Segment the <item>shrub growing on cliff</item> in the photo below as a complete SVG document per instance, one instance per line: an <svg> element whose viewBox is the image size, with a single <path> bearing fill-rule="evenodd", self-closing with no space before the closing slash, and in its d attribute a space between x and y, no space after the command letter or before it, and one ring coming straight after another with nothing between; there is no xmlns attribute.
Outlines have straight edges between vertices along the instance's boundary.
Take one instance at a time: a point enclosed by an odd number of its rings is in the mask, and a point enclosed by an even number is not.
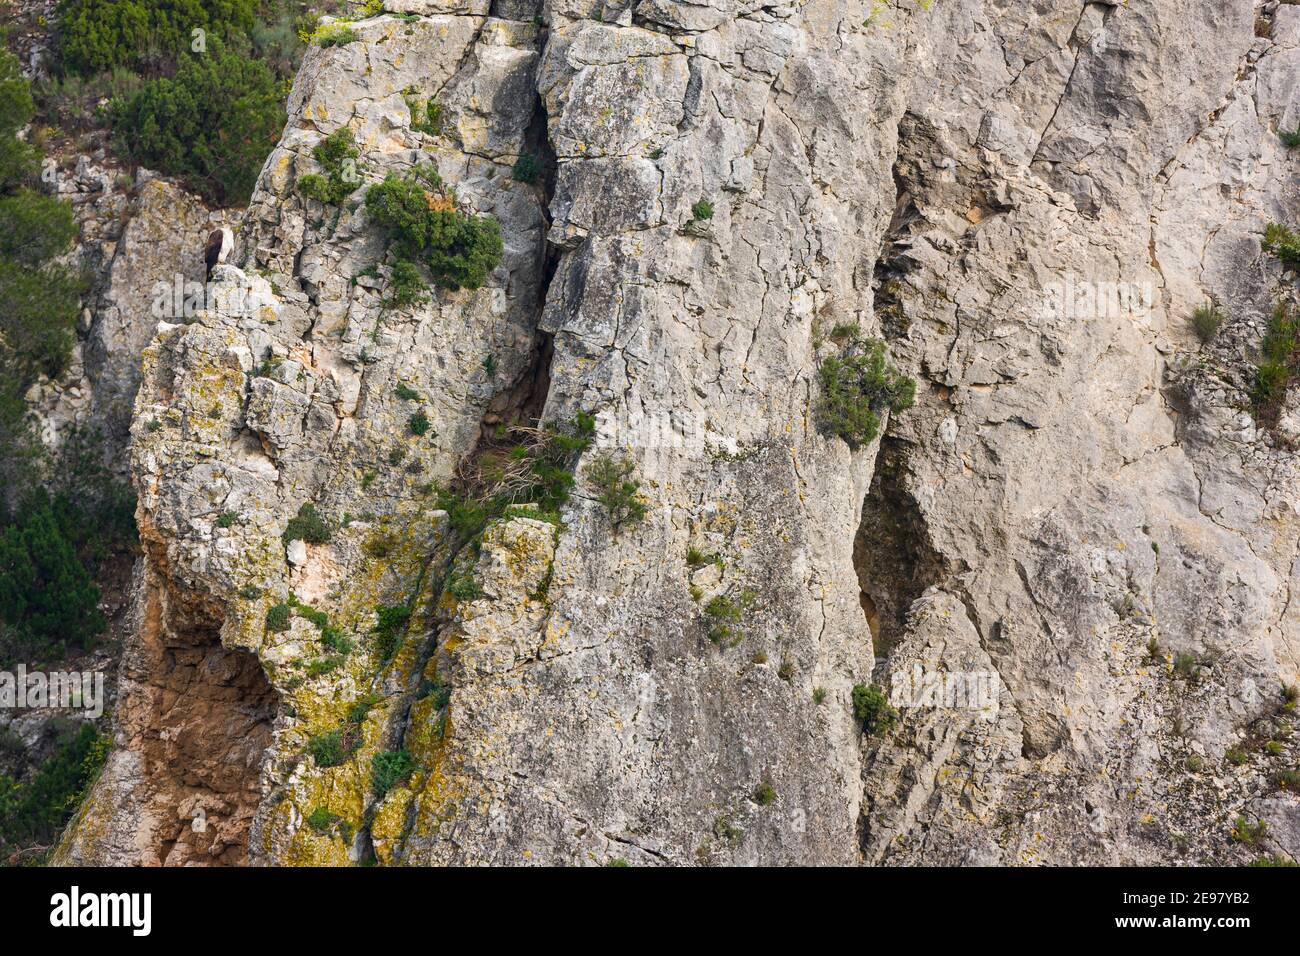
<svg viewBox="0 0 1300 956"><path fill-rule="evenodd" d="M181 178L210 201L226 204L241 203L249 198L263 163L277 141L285 121L283 85L263 63L213 44L209 54L184 57L175 76L151 80L132 96L112 102L110 112L120 148L135 162Z"/></svg>
<svg viewBox="0 0 1300 956"><path fill-rule="evenodd" d="M1300 318L1293 307L1285 302L1279 302L1270 318L1256 363L1256 378L1251 395L1257 418L1266 424L1274 424L1280 412L1287 390L1295 376L1300 362Z"/></svg>
<svg viewBox="0 0 1300 956"><path fill-rule="evenodd" d="M881 425L880 414L886 410L896 414L912 406L915 395L915 381L907 377L887 361L883 341L862 338L855 330L842 354L830 356L822 362L819 372L818 414L824 430L843 438L853 449L868 444L878 436Z"/></svg>
<svg viewBox="0 0 1300 956"><path fill-rule="evenodd" d="M376 797L381 798L387 794L392 787L406 779L414 768L414 761L409 753L404 750L377 753L372 760L371 777L372 790Z"/></svg>
<svg viewBox="0 0 1300 956"><path fill-rule="evenodd" d="M444 186L437 172L430 167L423 167L403 177L390 173L383 182L370 187L366 194L366 206L371 216L389 235L391 249L399 261L419 263L428 269L436 285L450 290L480 288L501 259L503 244L499 222L490 216L475 216L459 209L454 192Z"/></svg>
<svg viewBox="0 0 1300 956"><path fill-rule="evenodd" d="M322 140L313 150L313 156L325 171L323 175L315 173L303 175L298 182L299 189L305 195L322 203L338 205L358 187L359 179L355 163L361 152L356 146L352 129L344 127Z"/></svg>
<svg viewBox="0 0 1300 956"><path fill-rule="evenodd" d="M630 458L605 451L594 458L586 470L585 477L596 489L599 502L605 507L612 526L616 533L626 526L638 523L646 517L647 507L638 494L639 482L634 478L635 466Z"/></svg>
<svg viewBox="0 0 1300 956"><path fill-rule="evenodd" d="M330 541L332 533L328 524L318 513L314 504L306 501L300 507L295 517L289 520L282 537L286 544L294 540L301 540L311 544L323 544Z"/></svg>
<svg viewBox="0 0 1300 956"><path fill-rule="evenodd" d="M1276 257L1289 267L1300 267L1300 235L1290 228L1282 224L1272 223L1266 227L1262 243L1264 251Z"/></svg>
<svg viewBox="0 0 1300 956"><path fill-rule="evenodd" d="M1217 333L1223 322L1223 316L1220 310L1212 303L1208 303L1199 307L1193 312L1192 319L1193 330L1202 343L1208 343Z"/></svg>
<svg viewBox="0 0 1300 956"><path fill-rule="evenodd" d="M852 688L852 702L854 715L867 735L878 735L886 732L894 726L898 715L878 685L868 685L858 684Z"/></svg>

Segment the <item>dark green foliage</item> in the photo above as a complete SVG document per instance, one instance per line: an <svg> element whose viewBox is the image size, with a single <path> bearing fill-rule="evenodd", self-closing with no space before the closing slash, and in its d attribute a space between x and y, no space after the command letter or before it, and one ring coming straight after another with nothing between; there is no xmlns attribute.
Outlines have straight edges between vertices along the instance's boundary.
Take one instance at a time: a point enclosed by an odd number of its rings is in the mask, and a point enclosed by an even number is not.
<svg viewBox="0 0 1300 956"><path fill-rule="evenodd" d="M1300 319L1295 308L1285 302L1279 302L1269 320L1256 362L1256 378L1251 397L1257 418L1265 424L1272 425L1276 422L1288 389L1300 365Z"/></svg>
<svg viewBox="0 0 1300 956"><path fill-rule="evenodd" d="M755 789L751 797L754 803L760 806L768 806L775 802L777 798L777 794L773 786L770 781L764 779Z"/></svg>
<svg viewBox="0 0 1300 956"><path fill-rule="evenodd" d="M741 606L724 595L719 595L711 599L706 605L704 610L709 622L708 637L714 644L721 644L731 641L739 633L736 626L743 616L743 610Z"/></svg>
<svg viewBox="0 0 1300 956"><path fill-rule="evenodd" d="M869 686L858 684L852 688L852 700L854 715L867 735L877 735L885 733L895 725L898 715L878 685L873 684Z"/></svg>
<svg viewBox="0 0 1300 956"><path fill-rule="evenodd" d="M503 248L500 226L496 219L471 215L458 209L454 193L444 187L436 171L427 166L403 177L390 173L383 182L370 187L366 194L366 205L371 217L389 233L391 248L399 261L419 263L429 270L436 285L450 290L480 288L501 259Z"/></svg>
<svg viewBox="0 0 1300 956"><path fill-rule="evenodd" d="M309 663L306 669L307 676L314 678L331 673L336 670L344 664L344 659L339 656L330 656L317 659Z"/></svg>
<svg viewBox="0 0 1300 956"><path fill-rule="evenodd" d="M1240 766L1245 764L1248 759L1247 753L1239 747L1231 747L1225 753L1225 757L1233 766Z"/></svg>
<svg viewBox="0 0 1300 956"><path fill-rule="evenodd" d="M23 77L19 58L6 51L0 51L0 190L9 191L24 183L35 174L39 163L39 153L29 145L17 139L15 134L30 123L35 113L35 106L28 80Z"/></svg>
<svg viewBox="0 0 1300 956"><path fill-rule="evenodd" d="M1259 858L1251 862L1248 866L1255 867L1287 867L1285 868L1300 866L1297 862L1288 858L1278 855L1272 855Z"/></svg>
<svg viewBox="0 0 1300 956"><path fill-rule="evenodd" d="M78 230L70 206L26 187L33 181L39 162L39 153L16 138L16 133L33 119L35 109L28 81L23 78L17 57L0 50L0 504L13 504L43 453L27 427L24 393L42 374L55 379L66 367L71 355L83 284L81 277L52 260L69 250Z"/></svg>
<svg viewBox="0 0 1300 956"><path fill-rule="evenodd" d="M0 620L4 625L7 639L19 646L39 650L61 650L69 646L86 647L103 631L106 621L97 608L100 593L74 547L76 530L71 526L78 518L71 508L63 508L40 492L26 501L12 521L0 533Z"/></svg>
<svg viewBox="0 0 1300 956"><path fill-rule="evenodd" d="M375 606L378 620L373 632L376 638L375 645L381 660L387 662L395 656L403 638L412 612L408 605L379 605Z"/></svg>
<svg viewBox="0 0 1300 956"><path fill-rule="evenodd" d="M1207 303L1206 305L1199 307L1193 312L1192 321L1193 330L1202 343L1208 343L1217 333L1223 322L1223 316L1219 309L1211 303Z"/></svg>
<svg viewBox="0 0 1300 956"><path fill-rule="evenodd" d="M694 221L706 221L712 219L714 214L714 208L711 202L705 199L701 199L692 205L691 210Z"/></svg>
<svg viewBox="0 0 1300 956"><path fill-rule="evenodd" d="M594 458L584 473L597 492L598 501L605 507L612 525L616 533L626 526L638 523L646 517L647 507L638 494L639 482L634 478L635 464L630 458L605 451Z"/></svg>
<svg viewBox="0 0 1300 956"><path fill-rule="evenodd" d="M372 760L371 777L372 791L380 799L389 792L394 786L408 777L414 768L414 761L409 753L404 750L377 753Z"/></svg>
<svg viewBox="0 0 1300 956"><path fill-rule="evenodd" d="M355 644L351 638L337 628L331 626L327 626L321 629L320 641L323 646L341 655L346 655L354 649Z"/></svg>
<svg viewBox="0 0 1300 956"><path fill-rule="evenodd" d="M423 436L430 430L431 423L426 413L422 410L411 415L408 421L408 427L411 433L416 436Z"/></svg>
<svg viewBox="0 0 1300 956"><path fill-rule="evenodd" d="M402 400L408 401L420 399L420 394L403 383L399 383L396 387L395 392L396 397Z"/></svg>
<svg viewBox="0 0 1300 956"><path fill-rule="evenodd" d="M1300 147L1300 129L1295 130L1279 130L1279 136L1286 147L1290 148Z"/></svg>
<svg viewBox="0 0 1300 956"><path fill-rule="evenodd" d="M61 0L56 9L59 23L58 44L62 68L68 72L88 75L120 66L158 69L192 48L194 28L206 30L208 43L250 34L253 30L257 0Z"/></svg>
<svg viewBox="0 0 1300 956"><path fill-rule="evenodd" d="M535 183L537 179L539 170L536 158L530 154L525 153L520 155L512 169L512 178L517 181L529 184Z"/></svg>
<svg viewBox="0 0 1300 956"><path fill-rule="evenodd" d="M29 189L20 189L13 194L0 198L0 256L34 269L65 252L76 238L79 231L70 205Z"/></svg>
<svg viewBox="0 0 1300 956"><path fill-rule="evenodd" d="M247 201L266 157L277 142L285 122L283 82L277 80L265 64L214 44L206 55L183 57L175 76L151 80L133 95L111 103L110 112L119 147L135 162L183 179L189 186L216 203L232 204Z"/></svg>
<svg viewBox="0 0 1300 956"><path fill-rule="evenodd" d="M215 523L219 528L226 529L233 527L237 520L237 515L229 511L220 513Z"/></svg>
<svg viewBox="0 0 1300 956"><path fill-rule="evenodd" d="M428 288L419 267L411 261L400 259L393 263L390 272L390 305L398 308L402 308L421 303L428 298Z"/></svg>
<svg viewBox="0 0 1300 956"><path fill-rule="evenodd" d="M348 733L343 730L335 730L311 738L308 742L307 751L318 767L327 768L340 765L348 760L360 745L360 736L354 733Z"/></svg>
<svg viewBox="0 0 1300 956"><path fill-rule="evenodd" d="M916 383L887 362L883 341L864 339L854 333L843 355L825 358L819 370L820 388L818 413L822 427L827 431L842 438L854 449L868 444L878 436L881 425L880 414L886 410L897 414L913 405Z"/></svg>
<svg viewBox="0 0 1300 956"><path fill-rule="evenodd" d="M446 584L445 591L458 601L470 601L475 600L483 596L483 591L471 574L465 574L453 575L449 577Z"/></svg>
<svg viewBox="0 0 1300 956"><path fill-rule="evenodd" d="M266 613L265 623L268 631L277 632L283 632L289 630L293 614L292 607L288 604L283 603L272 606Z"/></svg>
<svg viewBox="0 0 1300 956"><path fill-rule="evenodd" d="M1273 222L1266 227L1262 243L1264 251L1275 256L1289 267L1300 267L1300 235L1290 228Z"/></svg>
<svg viewBox="0 0 1300 956"><path fill-rule="evenodd" d="M282 536L285 543L295 540L301 540L311 544L325 544L331 539L332 533L328 524L317 512L314 504L309 501L301 505L296 517L290 519Z"/></svg>
<svg viewBox="0 0 1300 956"><path fill-rule="evenodd" d="M341 816L323 807L316 807L306 818L306 822L313 830L322 835L330 835L336 826L344 820Z"/></svg>
<svg viewBox="0 0 1300 956"><path fill-rule="evenodd" d="M28 781L16 785L0 774L0 843L10 852L21 846L47 846L52 844L78 807L98 775L108 755L112 740L106 735L101 735L91 723L84 722L78 730L61 744L53 755L33 773Z"/></svg>
<svg viewBox="0 0 1300 956"><path fill-rule="evenodd" d="M322 203L338 205L358 187L360 181L355 164L361 152L356 146L351 128L343 127L326 138L313 149L313 156L326 172L322 174L308 174L301 177L298 183L300 191L305 195Z"/></svg>

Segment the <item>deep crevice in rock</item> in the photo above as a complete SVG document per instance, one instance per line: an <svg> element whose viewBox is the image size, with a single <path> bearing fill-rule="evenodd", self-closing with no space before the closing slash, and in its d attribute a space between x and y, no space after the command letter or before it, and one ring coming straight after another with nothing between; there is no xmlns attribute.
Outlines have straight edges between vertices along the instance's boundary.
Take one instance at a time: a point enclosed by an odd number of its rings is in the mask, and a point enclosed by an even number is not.
<svg viewBox="0 0 1300 956"><path fill-rule="evenodd" d="M861 523L855 537L853 558L861 590L862 607L871 630L876 656L885 657L904 635L906 616L912 604L928 587L945 579L951 569L930 543L926 527L916 502L906 488L906 446L901 440L887 435L883 440L869 492L864 501Z"/></svg>
<svg viewBox="0 0 1300 956"><path fill-rule="evenodd" d="M148 799L154 824L152 848L157 865L241 865L248 861L248 831L261 798L261 765L281 703L254 653L224 647L220 637L224 615L217 602L187 592L160 569L157 556L149 557L137 649L125 660L126 678L138 685L139 691L125 695L122 722L131 748L139 753L150 791Z"/></svg>

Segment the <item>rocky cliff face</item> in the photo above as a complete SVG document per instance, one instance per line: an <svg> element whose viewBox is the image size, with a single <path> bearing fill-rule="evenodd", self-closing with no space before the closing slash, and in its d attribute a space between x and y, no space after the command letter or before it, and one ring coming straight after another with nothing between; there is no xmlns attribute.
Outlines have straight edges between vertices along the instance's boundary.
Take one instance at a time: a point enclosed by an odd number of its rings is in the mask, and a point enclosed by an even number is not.
<svg viewBox="0 0 1300 956"><path fill-rule="evenodd" d="M58 851L60 861L98 863L874 863L1102 863L1240 861L1254 854L1228 836L1237 815L1269 822L1267 850L1300 853L1300 805L1275 774L1297 762L1282 695L1300 668L1300 628L1289 598L1299 544L1291 403L1271 429L1250 415L1251 355L1275 302L1295 286L1260 246L1266 223L1296 220L1295 161L1277 134L1300 124L1291 92L1300 71L1300 6L1206 1L798 3L389 0L388 13L353 23L357 41L310 52L290 94L288 126L236 231L238 254L213 277L231 294L187 320L102 327L104 362L119 361L146 338L130 433L144 551L133 639L120 670L117 750ZM506 253L485 287L394 306L383 238L361 202L366 184L431 161L465 207L501 221ZM515 509L466 546L436 489L499 457L511 428L566 427L590 413L596 426L561 521ZM919 384L917 407L889 419L884 436L855 450L817 426L818 367L847 326L879 338ZM853 713L851 688L917 673L982 676L978 708L897 697L898 727L864 735ZM301 195L319 141L345 126L359 145L357 191L337 207ZM627 456L648 512L642 522L615 527L592 476L602 448ZM152 183L138 201L181 230L150 253L192 270L201 220ZM1210 345L1199 345L1187 317L1211 296L1229 319ZM109 294L138 303L129 236L122 238ZM511 175L525 155L539 175Z"/></svg>

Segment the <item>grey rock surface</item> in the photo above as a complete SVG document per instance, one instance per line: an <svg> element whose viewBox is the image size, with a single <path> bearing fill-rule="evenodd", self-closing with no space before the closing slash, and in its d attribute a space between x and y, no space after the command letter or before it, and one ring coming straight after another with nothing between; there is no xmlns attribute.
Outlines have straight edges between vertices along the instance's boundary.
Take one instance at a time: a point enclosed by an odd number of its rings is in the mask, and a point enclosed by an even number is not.
<svg viewBox="0 0 1300 956"><path fill-rule="evenodd" d="M1300 220L1295 162L1276 133L1300 125L1291 91L1300 73L1300 7L1169 0L1135 4L938 0L934 4L593 2L401 3L353 26L359 41L309 53L290 94L288 126L237 229L238 255L213 278L239 294L186 321L160 324L144 352L130 435L148 568L140 583L138 639L123 665L118 750L60 853L84 862L386 863L1091 864L1244 862L1261 851L1295 855L1297 796L1276 781L1298 758L1282 688L1300 677L1300 627L1289 597L1299 551L1292 402L1272 429L1250 415L1251 357L1276 299L1294 295L1294 278L1260 248L1265 224ZM500 220L506 253L486 285L400 309L387 304L391 261L362 201L365 186L422 162L434 163L465 209ZM489 526L477 548L457 550L454 517L433 490L486 451L501 423L538 416L555 427L592 413L597 448L583 454L560 526L522 512ZM916 408L888 417L884 437L855 450L817 426L818 367L844 325L879 338L919 384ZM320 139L347 125L360 148L357 190L337 208L304 198L296 188ZM601 448L629 456L647 516L615 529L591 476ZM853 687L875 683L894 693L897 726L865 735L853 713ZM918 692L915 675L981 680L978 704ZM1212 298L1229 318L1204 346L1188 326L1192 310ZM318 543L285 531L310 502L333 532ZM1270 822L1263 851L1231 840L1237 816ZM122 303L139 287L128 245L110 283ZM710 641L715 598L741 609L726 640ZM133 349L141 326L103 320L102 340ZM373 767L403 752L411 761L388 787L374 786ZM442 109L438 131L413 119L431 100ZM511 175L525 154L542 170L531 184ZM285 630L267 624L280 604L293 609ZM177 688L200 703L176 713ZM330 734L344 757L320 756Z"/></svg>

